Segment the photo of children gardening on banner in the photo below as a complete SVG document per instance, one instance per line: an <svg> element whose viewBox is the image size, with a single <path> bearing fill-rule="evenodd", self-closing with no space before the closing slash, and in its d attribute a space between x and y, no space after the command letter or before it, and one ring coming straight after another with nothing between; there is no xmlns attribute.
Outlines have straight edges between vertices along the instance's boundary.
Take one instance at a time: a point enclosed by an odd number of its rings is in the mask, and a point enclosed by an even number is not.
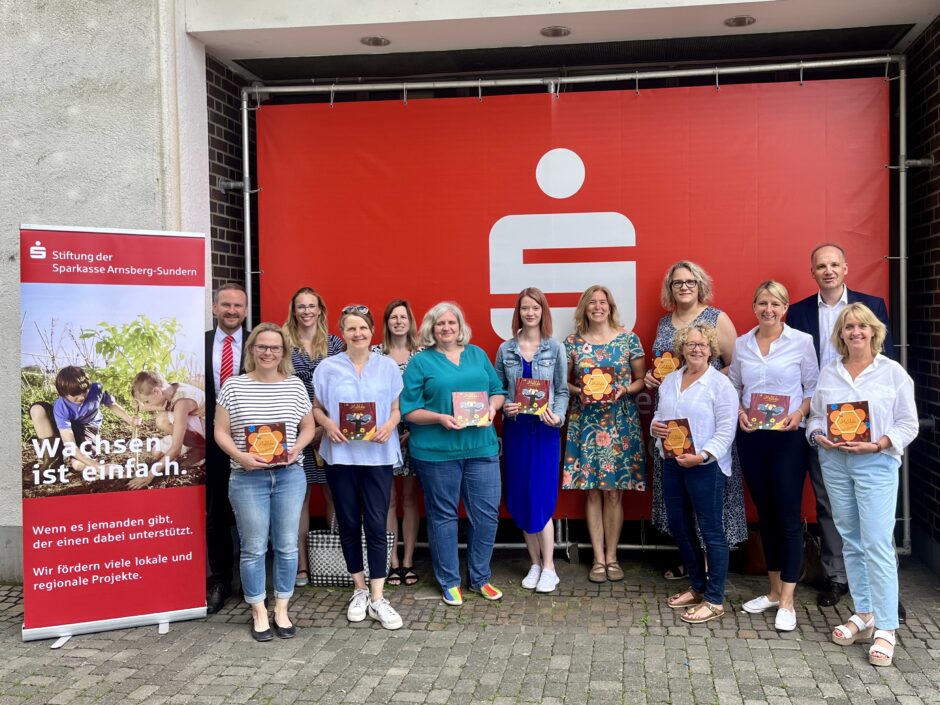
<svg viewBox="0 0 940 705"><path fill-rule="evenodd" d="M24 498L188 486L203 483L205 460L204 354L202 348L203 310L193 306L193 293L186 287L164 287L156 297L152 286L23 284L21 288L21 401Z"/></svg>

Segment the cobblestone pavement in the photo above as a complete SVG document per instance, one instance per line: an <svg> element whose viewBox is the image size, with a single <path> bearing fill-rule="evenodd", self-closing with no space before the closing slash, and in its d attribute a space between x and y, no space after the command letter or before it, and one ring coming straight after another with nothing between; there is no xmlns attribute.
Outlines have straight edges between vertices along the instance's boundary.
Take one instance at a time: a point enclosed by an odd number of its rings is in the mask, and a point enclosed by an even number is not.
<svg viewBox="0 0 940 705"><path fill-rule="evenodd" d="M562 581L555 595L535 595L518 586L527 566L519 551L498 551L494 561L494 582L506 590L503 603L490 603L471 593L462 608L446 607L431 588L429 564L418 565L423 581L413 588L389 588L388 595L404 618L405 628L388 633L370 620L350 626L344 618L348 591L318 588L299 589L292 604L299 636L258 645L249 637L247 608L230 601L224 611L207 619L174 624L165 636L150 627L74 637L60 650L50 650L50 641L21 643L22 593L20 587L0 586L0 703L78 704L83 703L520 703L719 705L840 705L940 703L940 594L936 578L916 563L902 567L902 595L910 616L900 632L895 667L876 669L868 664L865 646L839 647L828 641L828 631L851 614L845 601L837 608L818 609L813 589L801 586L797 593L799 629L785 635L774 631L772 614L751 616L739 610L743 601L764 591L762 579L732 574L729 578L725 618L700 626L688 627L662 602L678 585L664 581L644 556L632 553L624 563L626 581L595 586L586 580L586 567L557 562Z"/></svg>

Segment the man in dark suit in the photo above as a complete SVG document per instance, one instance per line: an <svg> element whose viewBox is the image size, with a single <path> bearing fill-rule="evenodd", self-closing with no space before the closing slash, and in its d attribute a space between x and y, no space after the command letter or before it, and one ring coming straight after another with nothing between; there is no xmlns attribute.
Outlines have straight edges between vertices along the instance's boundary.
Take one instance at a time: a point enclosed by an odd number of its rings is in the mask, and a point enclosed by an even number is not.
<svg viewBox="0 0 940 705"><path fill-rule="evenodd" d="M211 614L219 611L227 598L231 596L234 567L234 554L232 536L234 517L228 497L228 486L230 471L229 457L214 442L214 420L217 396L224 380L243 371L243 347L246 336L243 326L247 313L247 295L241 284L230 283L220 286L213 296L212 312L217 324L215 328L205 333L206 375L206 435L207 445L206 468L206 536L209 573L207 581L207 612Z"/></svg>
<svg viewBox="0 0 940 705"><path fill-rule="evenodd" d="M858 302L866 305L887 328L887 335L884 344L884 355L894 358L891 328L885 303L882 298L850 290L845 284L848 267L844 251L838 244L826 243L815 248L811 255L811 273L819 288L819 292L789 306L785 322L793 328L812 335L821 369L839 356L830 340L838 313L848 304ZM810 476L816 497L817 516L821 541L821 561L827 576L827 584L817 597L819 606L834 606L848 591L847 581L842 553L842 542L832 518L830 503L822 477L817 455L811 452ZM898 610L903 614L903 607Z"/></svg>

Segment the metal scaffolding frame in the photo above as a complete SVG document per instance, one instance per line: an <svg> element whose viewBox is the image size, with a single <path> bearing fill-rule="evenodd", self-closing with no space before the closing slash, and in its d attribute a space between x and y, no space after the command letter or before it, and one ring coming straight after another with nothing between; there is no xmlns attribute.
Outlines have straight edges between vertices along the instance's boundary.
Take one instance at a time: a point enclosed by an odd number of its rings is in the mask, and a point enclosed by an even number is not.
<svg viewBox="0 0 940 705"><path fill-rule="evenodd" d="M907 273L907 169L926 165L923 160L907 159L907 69L904 55L888 55L840 59L800 61L700 68L634 71L605 74L498 79L470 79L340 84L273 86L255 85L241 89L242 180L229 185L242 187L245 263L244 272L248 317L251 322L254 302L252 261L251 196L258 191L251 188L249 149L249 117L252 110L251 99L258 101L269 95L329 94L331 102L337 93L400 91L405 103L409 90L475 89L482 100L484 88L496 88L541 86L558 96L562 86L604 83L622 83L640 90L640 82L665 79L714 77L716 89L720 89L720 77L725 76L758 75L784 71L799 71L801 84L805 71L885 66L885 80L898 80L898 158L896 164L884 166L898 171L898 254L884 259L898 261L897 290L898 307L899 361L906 370L908 361ZM896 547L899 555L911 554L911 535L909 461L905 453L901 469L901 508L902 542ZM556 548L563 548L570 559L572 548L577 556L578 545L569 541L567 519L555 520ZM646 544L642 539L645 529L641 520L641 544L620 544L619 549L646 550L670 550L676 547ZM889 77L891 64L898 65L898 77ZM513 548L518 544L497 544L502 548Z"/></svg>

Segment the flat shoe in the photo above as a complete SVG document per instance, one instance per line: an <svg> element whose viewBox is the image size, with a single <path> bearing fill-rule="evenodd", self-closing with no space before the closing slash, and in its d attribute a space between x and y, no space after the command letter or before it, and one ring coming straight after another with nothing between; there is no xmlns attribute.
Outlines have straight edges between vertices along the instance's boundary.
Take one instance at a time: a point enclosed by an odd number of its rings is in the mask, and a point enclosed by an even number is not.
<svg viewBox="0 0 940 705"><path fill-rule="evenodd" d="M309 573L305 570L299 570L296 575L295 580L295 587L306 587L309 583Z"/></svg>
<svg viewBox="0 0 940 705"><path fill-rule="evenodd" d="M611 562L606 565L606 571L607 579L613 582L618 582L624 580L624 572L617 562Z"/></svg>
<svg viewBox="0 0 940 705"><path fill-rule="evenodd" d="M605 565L601 563L595 563L592 567L589 573L589 581L596 583L602 583L607 582L608 578L607 570Z"/></svg>
<svg viewBox="0 0 940 705"><path fill-rule="evenodd" d="M706 601L704 601L695 607L688 610L680 615L680 619L685 622L691 624L700 624L723 617L725 613L723 605L715 605ZM704 606L707 610L704 616L694 617L695 613Z"/></svg>
<svg viewBox="0 0 940 705"><path fill-rule="evenodd" d="M285 639L293 638L297 634L296 626L292 625L288 627L282 627L277 624L276 620L274 620L272 626L273 632L278 638Z"/></svg>
<svg viewBox="0 0 940 705"><path fill-rule="evenodd" d="M674 609L686 609L698 607L702 602L703 596L690 587L685 590L675 594L667 598L666 602L668 606Z"/></svg>
<svg viewBox="0 0 940 705"><path fill-rule="evenodd" d="M402 568L398 567L390 567L386 579L386 584L394 586L398 586L402 585L402 581L403 575Z"/></svg>
<svg viewBox="0 0 940 705"><path fill-rule="evenodd" d="M746 612L752 614L761 614L769 609L779 607L779 601L771 601L765 594L746 602L742 605L742 609Z"/></svg>
<svg viewBox="0 0 940 705"><path fill-rule="evenodd" d="M679 564L664 571L663 578L670 581L682 580L688 578L688 572L683 564Z"/></svg>
<svg viewBox="0 0 940 705"><path fill-rule="evenodd" d="M274 635L272 629L269 627L268 629L260 631L254 629L253 622L250 628L251 634L254 640L258 642L264 642L271 641Z"/></svg>
<svg viewBox="0 0 940 705"><path fill-rule="evenodd" d="M420 578L412 566L403 566L399 568L399 573L402 577L402 581L405 586L413 586L419 582Z"/></svg>
<svg viewBox="0 0 940 705"><path fill-rule="evenodd" d="M794 631L797 626L797 620L795 610L779 607L775 617L775 622L774 626L777 631Z"/></svg>

